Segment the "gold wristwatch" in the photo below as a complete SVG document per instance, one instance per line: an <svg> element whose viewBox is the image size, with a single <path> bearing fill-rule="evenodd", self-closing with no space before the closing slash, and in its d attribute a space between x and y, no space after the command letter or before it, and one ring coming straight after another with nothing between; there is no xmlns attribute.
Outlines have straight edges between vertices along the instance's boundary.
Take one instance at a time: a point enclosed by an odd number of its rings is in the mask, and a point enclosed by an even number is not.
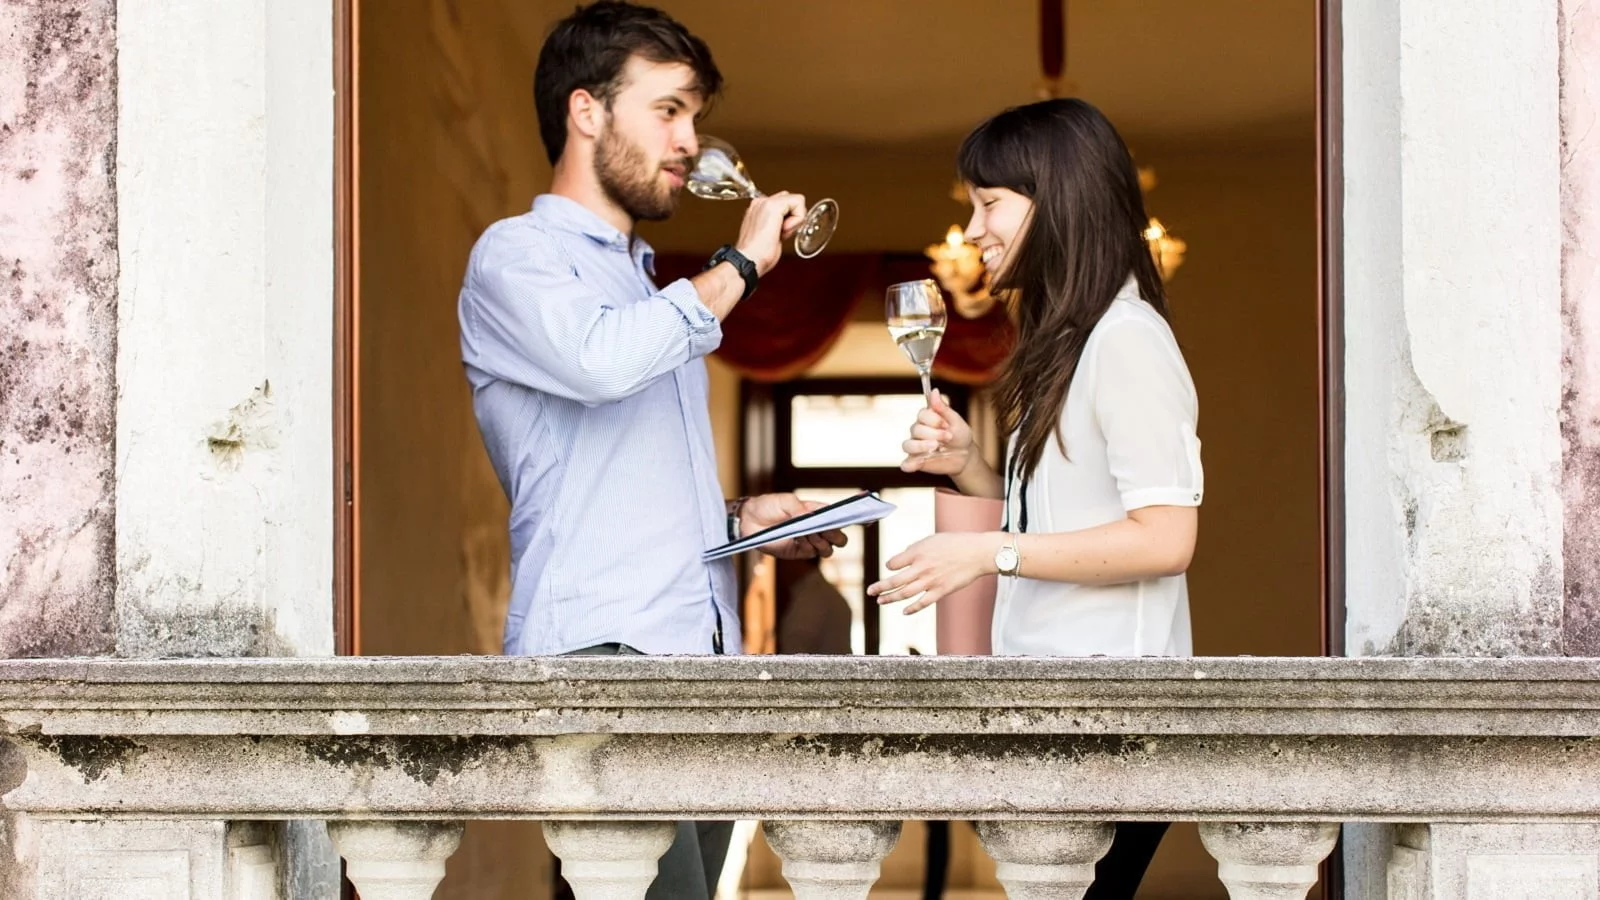
<svg viewBox="0 0 1600 900"><path fill-rule="evenodd" d="M1020 568L1020 554L1016 541L1016 535L1012 534L1008 542L997 551L995 557L995 564L1000 575L1016 576Z"/></svg>

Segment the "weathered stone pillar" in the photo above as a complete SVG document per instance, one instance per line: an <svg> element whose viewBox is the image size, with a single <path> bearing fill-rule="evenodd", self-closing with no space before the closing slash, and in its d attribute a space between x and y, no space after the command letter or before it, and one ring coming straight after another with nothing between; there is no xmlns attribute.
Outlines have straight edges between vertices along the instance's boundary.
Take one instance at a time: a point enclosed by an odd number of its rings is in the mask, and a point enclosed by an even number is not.
<svg viewBox="0 0 1600 900"><path fill-rule="evenodd" d="M1200 837L1208 852L1218 860L1218 874L1233 900L1302 900L1319 878L1318 866L1332 849L1339 835L1337 823L1228 823L1206 822L1200 825Z"/></svg>
<svg viewBox="0 0 1600 900"><path fill-rule="evenodd" d="M1334 477L1344 485L1344 647L1350 656L1547 656L1567 654L1572 636L1587 632L1571 615L1570 503L1585 490L1564 473L1562 406L1574 386L1571 364L1564 363L1562 28L1562 0L1342 0L1339 28L1341 115L1345 465ZM1346 890L1349 898L1382 899L1392 828L1362 823L1345 829ZM1593 516L1584 516L1579 530L1594 531Z"/></svg>
<svg viewBox="0 0 1600 900"><path fill-rule="evenodd" d="M215 4L170 0L53 0L0 4L0 279L0 575L0 656L328 654L332 651L331 537L332 23L326 4ZM273 843L300 866L293 884L313 893L335 889L320 823L283 825ZM7 853L0 862L0 883L27 884L32 859ZM0 791L14 785L20 767L0 748Z"/></svg>
<svg viewBox="0 0 1600 900"><path fill-rule="evenodd" d="M543 826L546 844L561 861L561 875L572 887L577 900L641 900L658 874L660 858L672 844L677 828L674 822L546 821Z"/></svg>
<svg viewBox="0 0 1600 900"><path fill-rule="evenodd" d="M798 900L864 900L881 873L881 863L898 841L901 825L899 821L767 821L763 826L767 842L783 861L782 872Z"/></svg>
<svg viewBox="0 0 1600 900"><path fill-rule="evenodd" d="M997 876L1006 889L1008 897L1024 900L1079 900L1095 879L1095 864L1110 848L1116 832L1111 823L1002 821L978 823L978 832L986 850L997 863Z"/></svg>
<svg viewBox="0 0 1600 900"><path fill-rule="evenodd" d="M329 823L328 833L339 853L346 860L346 875L364 900L429 900L446 873L446 861L458 848L463 828L458 822L386 822L344 821Z"/></svg>
<svg viewBox="0 0 1600 900"><path fill-rule="evenodd" d="M101 655L114 649L114 470L117 250L115 176L117 105L115 0L62 0L0 5L0 138L0 334L0 561L0 657ZM33 858L20 851L0 854L0 883L25 892L34 881ZM12 745L0 744L0 793L20 783L26 770ZM0 827L22 847L29 823L0 810Z"/></svg>

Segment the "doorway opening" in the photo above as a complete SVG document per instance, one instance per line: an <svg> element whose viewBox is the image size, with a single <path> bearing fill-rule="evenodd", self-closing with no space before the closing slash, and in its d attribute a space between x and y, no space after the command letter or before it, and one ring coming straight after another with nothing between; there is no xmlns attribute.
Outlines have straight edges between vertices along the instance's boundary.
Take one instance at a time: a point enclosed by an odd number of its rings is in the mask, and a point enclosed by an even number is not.
<svg viewBox="0 0 1600 900"><path fill-rule="evenodd" d="M770 403L773 423L772 460L754 460L747 444L744 462L773 471L770 484L746 486L742 493L765 490L794 492L808 499L831 503L863 490L876 492L897 509L886 520L848 529L849 543L819 565L822 574L849 606L848 649L856 655L933 655L936 651L932 616L906 617L886 613L865 595L865 587L875 581L892 554L934 531L933 494L947 479L901 471L899 445L908 424L925 402L917 378L871 378L802 379L774 385L745 382L742 403L746 410ZM816 601L800 604L789 593L793 579L776 578L774 594L774 653L837 652L845 647L844 635L821 634L822 623L792 630L816 642L786 641L785 621L815 611ZM969 413L970 393L964 385L935 384L963 417Z"/></svg>
<svg viewBox="0 0 1600 900"><path fill-rule="evenodd" d="M1187 248L1169 283L1175 328L1198 385L1208 491L1190 589L1197 654L1312 655L1339 651L1337 473L1337 151L1334 66L1336 0L1260 4L1254 0L1098 0L1065 9L1064 88L1100 106L1123 133L1150 178L1148 208ZM334 0L340 18L340 309L339 623L341 651L377 655L498 653L509 580L505 498L481 448L459 359L455 301L469 247L489 222L522 212L549 180L532 108L531 75L542 36L572 3L439 0L402 6ZM738 146L760 184L840 201L840 230L821 259L838 254L917 259L969 213L950 193L955 145L970 126L1003 107L1031 101L1040 75L1040 7L1005 3L979 16L952 0L917 5L830 0L788 4L737 4L714 0L656 0L710 43L730 87L704 128ZM829 490L931 491L929 483L900 483L892 461L815 460L793 437L880 405L885 421L920 392L883 328L879 293L864 298L820 360L773 384L720 357L708 360L720 477L730 497L751 486L789 487L824 500ZM474 822L438 896L523 897L553 869L531 824ZM640 229L662 255L702 259L737 230L739 206L684 199L674 220ZM1175 827L1142 896L1224 897L1197 839ZM856 535L857 552L824 572L850 603L882 560L912 539L920 518L900 532ZM992 891L993 878L969 828L948 829L950 891ZM866 604L854 604L850 645L859 652L928 652L925 635L870 626ZM929 846L910 828L884 872L883 891L920 891ZM755 837L738 884L751 897L782 888L774 860ZM961 398L983 418L982 384ZM773 44L805 67L773 64Z"/></svg>

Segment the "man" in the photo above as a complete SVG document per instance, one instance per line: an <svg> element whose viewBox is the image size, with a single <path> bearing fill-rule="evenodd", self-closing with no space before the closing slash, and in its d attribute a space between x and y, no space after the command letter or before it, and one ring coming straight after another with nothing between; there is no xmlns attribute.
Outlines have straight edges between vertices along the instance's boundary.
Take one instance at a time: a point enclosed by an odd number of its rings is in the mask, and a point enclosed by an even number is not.
<svg viewBox="0 0 1600 900"><path fill-rule="evenodd" d="M720 323L779 260L783 241L799 224L807 205L801 196L784 193L751 202L735 242L717 251L701 274L657 289L651 276L653 251L634 235L635 222L670 217L698 149L695 120L720 90L721 77L704 43L659 10L608 0L580 8L553 30L540 53L534 86L541 136L554 169L551 188L525 214L491 225L473 249L458 304L463 358L485 447L511 502L512 593L503 642L505 654L708 654L742 650L732 563L701 563L702 551L815 507L786 493L725 503L718 485L703 359L721 340ZM709 898L726 852L729 827L683 823L649 897ZM765 548L776 557L826 556L845 539L836 531Z"/></svg>

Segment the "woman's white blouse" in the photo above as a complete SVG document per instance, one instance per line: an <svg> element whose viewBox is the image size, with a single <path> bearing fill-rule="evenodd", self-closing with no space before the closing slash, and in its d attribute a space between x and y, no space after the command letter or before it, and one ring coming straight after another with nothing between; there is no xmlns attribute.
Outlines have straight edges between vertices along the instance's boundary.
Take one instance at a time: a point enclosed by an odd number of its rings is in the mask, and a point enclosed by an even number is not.
<svg viewBox="0 0 1600 900"><path fill-rule="evenodd" d="M1029 533L1078 531L1121 520L1132 510L1152 506L1200 506L1203 494L1196 390L1169 324L1140 295L1131 278L1089 337L1066 398L1062 421L1067 453L1052 438L1026 487ZM1090 656L1187 656L1193 654L1185 575L1132 583L1102 586L1002 577L999 581L992 636L995 654ZM1009 496L1008 522L1019 522L1020 497Z"/></svg>

